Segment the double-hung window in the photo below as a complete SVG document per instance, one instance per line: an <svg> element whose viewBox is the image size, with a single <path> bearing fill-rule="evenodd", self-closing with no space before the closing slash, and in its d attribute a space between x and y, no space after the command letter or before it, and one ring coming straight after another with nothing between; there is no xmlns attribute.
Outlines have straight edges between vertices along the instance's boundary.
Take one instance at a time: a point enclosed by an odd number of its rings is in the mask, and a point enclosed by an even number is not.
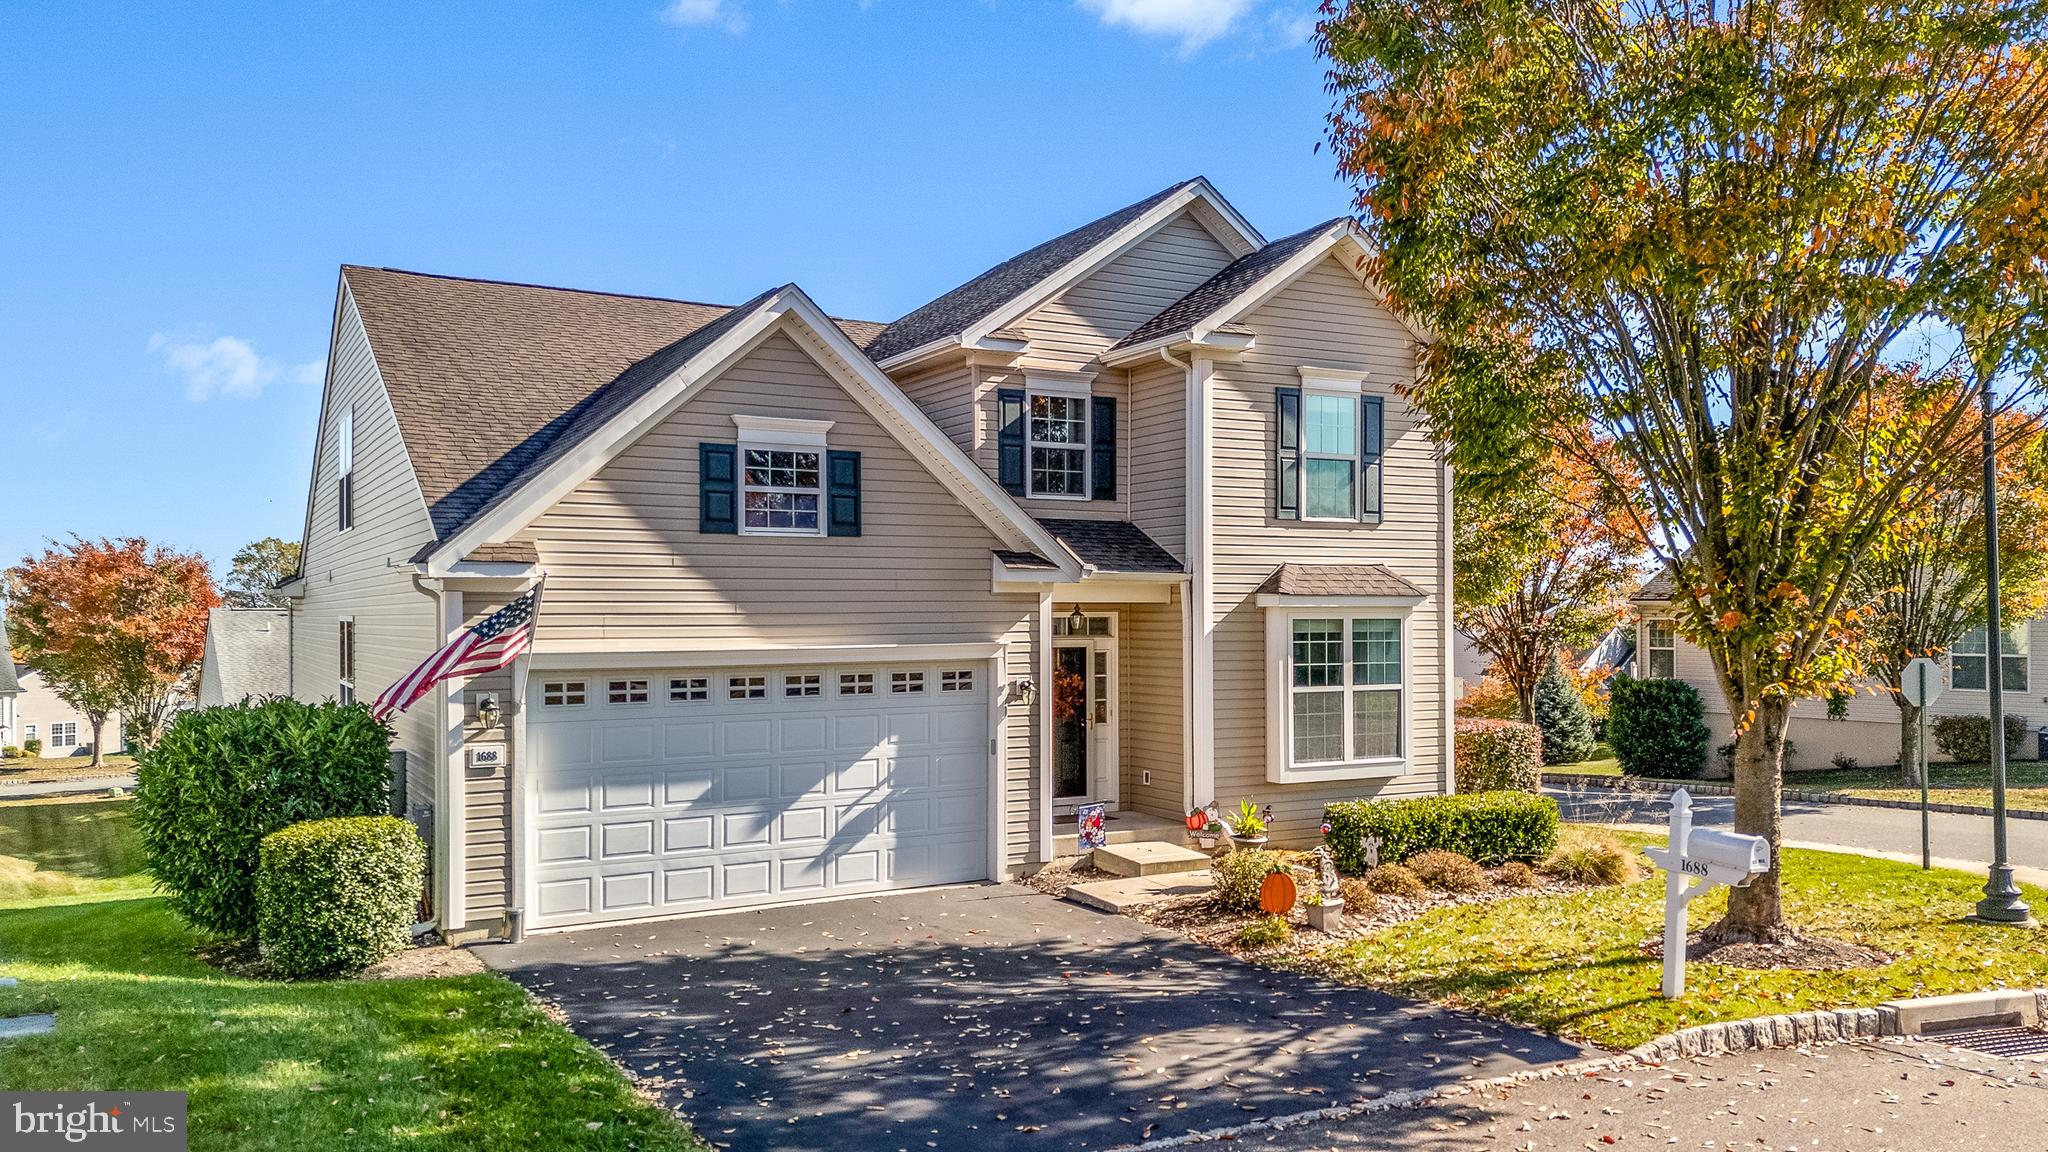
<svg viewBox="0 0 2048 1152"><path fill-rule="evenodd" d="M352 618L340 620L338 624L338 683L337 698L340 703L346 705L354 703L356 698L356 663L355 624Z"/></svg>
<svg viewBox="0 0 2048 1152"><path fill-rule="evenodd" d="M50 743L53 748L74 747L78 744L76 722L56 722L51 725L51 736Z"/></svg>
<svg viewBox="0 0 2048 1152"><path fill-rule="evenodd" d="M1955 642L1950 654L1952 688L1964 690L1988 690L1988 631L1980 625ZM2007 692L2027 692L2029 688L2029 626L2023 622L2007 629L2000 655L2002 689Z"/></svg>
<svg viewBox="0 0 2048 1152"><path fill-rule="evenodd" d="M1333 615L1296 616L1288 622L1287 706L1288 722L1287 756L1290 768L1311 768L1398 761L1405 755L1405 695L1402 618L1395 615Z"/></svg>
<svg viewBox="0 0 2048 1152"><path fill-rule="evenodd" d="M347 531L353 527L354 494L353 487L353 407L343 407L339 415L337 430L337 531Z"/></svg>
<svg viewBox="0 0 2048 1152"><path fill-rule="evenodd" d="M1035 392L1027 393L1028 460L1029 492L1031 496L1077 499L1088 498L1089 396Z"/></svg>
<svg viewBox="0 0 2048 1152"><path fill-rule="evenodd" d="M1282 519L1378 523L1382 513L1383 397L1365 393L1363 374L1302 368L1302 386L1277 389L1275 514Z"/></svg>
<svg viewBox="0 0 2048 1152"><path fill-rule="evenodd" d="M1676 638L1671 622L1660 620L1645 620L1643 626L1643 674L1645 679L1676 679Z"/></svg>
<svg viewBox="0 0 2048 1152"><path fill-rule="evenodd" d="M833 422L736 415L740 472L740 532L746 534L814 536L825 534L825 492L826 434Z"/></svg>

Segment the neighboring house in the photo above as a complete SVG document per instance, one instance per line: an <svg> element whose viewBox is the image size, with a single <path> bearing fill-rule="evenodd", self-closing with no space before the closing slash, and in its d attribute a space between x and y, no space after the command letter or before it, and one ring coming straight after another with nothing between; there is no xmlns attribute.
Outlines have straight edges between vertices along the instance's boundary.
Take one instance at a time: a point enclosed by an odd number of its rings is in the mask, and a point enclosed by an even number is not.
<svg viewBox="0 0 2048 1152"><path fill-rule="evenodd" d="M198 706L210 707L290 693L290 610L286 608L246 608L222 606L210 610L203 660L198 683Z"/></svg>
<svg viewBox="0 0 2048 1152"><path fill-rule="evenodd" d="M47 758L91 754L92 728L86 716L61 699L39 674L25 664L14 663L9 647L4 614L0 614L0 746L21 748L30 738L42 741L41 756ZM117 714L108 717L102 732L108 752L119 752L123 746L121 717Z"/></svg>
<svg viewBox="0 0 2048 1152"><path fill-rule="evenodd" d="M1788 726L1788 770L1829 769L1836 754L1851 756L1864 766L1895 765L1899 762L1900 710L1886 689L1867 683L1848 698L1842 718L1829 719L1826 700L1811 699L1795 702ZM1639 615L1633 673L1644 678L1680 678L1699 690L1716 747L1734 739L1727 704L1706 651L1677 635L1672 626L1672 583L1662 574L1645 583L1633 599ZM2014 626L2001 654L2005 711L2025 718L2030 733L2048 723L2048 618ZM1959 642L1945 659L1948 686L1929 711L1929 719L1950 715L1988 715L1988 663L1984 629L1979 628ZM2037 745L2031 736L2007 751L2013 759L2035 759ZM1939 760L1941 754L1930 740L1929 755Z"/></svg>
<svg viewBox="0 0 2048 1152"><path fill-rule="evenodd" d="M729 307L347 266L340 277L299 574L291 582L292 693L302 699L371 700L434 649L546 575L533 652L510 671L437 690L396 721L411 811L430 831L437 915L459 937L1014 875L1042 865L1084 802L1173 822L1207 802L1271 804L1282 843L1312 842L1326 803L1450 790L1449 470L1400 389L1413 378L1421 335L1386 309L1364 275L1363 237L1342 219L1270 243L1198 178L1029 249L889 325L831 319L794 284Z"/></svg>

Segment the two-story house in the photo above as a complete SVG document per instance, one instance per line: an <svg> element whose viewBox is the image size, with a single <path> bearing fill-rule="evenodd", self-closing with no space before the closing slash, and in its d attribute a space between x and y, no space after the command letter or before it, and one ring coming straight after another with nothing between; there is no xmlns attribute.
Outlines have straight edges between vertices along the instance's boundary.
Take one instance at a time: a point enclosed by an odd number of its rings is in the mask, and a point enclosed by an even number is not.
<svg viewBox="0 0 2048 1152"><path fill-rule="evenodd" d="M446 640L545 578L532 652L506 673L443 687L397 720L411 812L430 830L436 914L457 937L1013 876L1045 863L1080 804L1102 803L1129 825L1159 825L1209 802L1271 804L1281 842L1312 841L1327 802L1450 790L1449 472L1404 395L1423 336L1384 306L1365 269L1363 237L1342 218L1269 242L1203 179L1184 182L1013 257L889 325L831 318L794 284L730 307L346 266L341 272L299 574L290 584L293 694L370 700Z"/></svg>

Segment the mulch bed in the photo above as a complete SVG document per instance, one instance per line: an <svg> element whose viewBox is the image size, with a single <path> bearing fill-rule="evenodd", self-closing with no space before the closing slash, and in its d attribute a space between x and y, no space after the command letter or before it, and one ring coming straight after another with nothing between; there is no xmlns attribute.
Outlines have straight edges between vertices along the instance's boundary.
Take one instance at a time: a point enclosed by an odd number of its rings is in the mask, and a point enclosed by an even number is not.
<svg viewBox="0 0 2048 1152"><path fill-rule="evenodd" d="M1491 886L1480 892L1461 894L1432 890L1415 897L1379 895L1377 908L1369 917L1347 910L1340 927L1332 933L1310 928L1306 906L1299 903L1285 918L1293 931L1287 940L1267 947L1246 948L1237 943L1238 934L1247 926L1265 918L1262 914L1224 908L1209 893L1172 898L1137 908L1129 914L1143 922L1175 931L1197 942L1237 956L1270 959L1309 954L1335 943L1364 937L1444 907L1488 903L1521 896L1571 894L1591 887L1540 874L1540 883L1523 888L1498 884L1498 869L1486 869ZM1059 859L1021 881L1025 886L1058 897L1072 885L1117 877L1092 867L1084 856ZM1299 888L1304 894L1316 887L1314 853L1288 853Z"/></svg>
<svg viewBox="0 0 2048 1152"><path fill-rule="evenodd" d="M1737 968L1836 971L1876 967L1890 963L1894 957L1880 950L1820 936L1794 935L1782 941L1765 943L1708 941L1700 931L1688 935L1686 952L1688 961L1709 963ZM1645 955L1661 959L1664 953L1662 937L1644 942L1642 950Z"/></svg>
<svg viewBox="0 0 2048 1152"><path fill-rule="evenodd" d="M448 947L436 933L429 933L415 941L413 946L356 974L353 979L372 980L412 979L461 976L484 972L482 962L470 951ZM204 962L231 975L257 980L281 980L263 960L254 941L220 940L195 949L195 955Z"/></svg>

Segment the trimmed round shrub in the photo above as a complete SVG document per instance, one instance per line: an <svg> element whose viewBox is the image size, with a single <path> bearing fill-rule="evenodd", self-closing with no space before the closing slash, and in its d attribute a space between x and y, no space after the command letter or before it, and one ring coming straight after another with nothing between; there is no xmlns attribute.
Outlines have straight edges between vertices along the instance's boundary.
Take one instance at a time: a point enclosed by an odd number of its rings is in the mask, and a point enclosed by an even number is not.
<svg viewBox="0 0 2048 1152"><path fill-rule="evenodd" d="M1975 764L1988 763L1990 759L1990 721L1988 715L1952 715L1936 718L1931 723L1931 731L1937 747L1945 757L1954 762ZM2009 759L2024 750L2027 722L2024 716L2006 712L2004 719L2006 753Z"/></svg>
<svg viewBox="0 0 2048 1152"><path fill-rule="evenodd" d="M133 815L145 849L149 870L168 895L171 908L197 928L244 939L257 933L255 881L262 838L291 824L332 817L377 815L387 811L389 732L363 705L309 704L283 698L182 712L158 741L139 756Z"/></svg>
<svg viewBox="0 0 2048 1152"><path fill-rule="evenodd" d="M1237 911L1257 910L1259 904L1260 889L1265 877L1272 873L1290 871L1285 857L1279 852L1262 849L1241 849L1226 853L1212 861L1212 889L1218 903L1224 908Z"/></svg>
<svg viewBox="0 0 2048 1152"><path fill-rule="evenodd" d="M1369 890L1380 895L1409 897L1420 896L1426 892L1426 885L1409 869L1399 864L1383 864L1369 870L1358 880Z"/></svg>
<svg viewBox="0 0 2048 1152"><path fill-rule="evenodd" d="M1466 718L1456 720L1454 750L1456 786L1460 795L1500 791L1540 792L1544 752L1544 733L1535 725L1513 720Z"/></svg>
<svg viewBox="0 0 2048 1152"><path fill-rule="evenodd" d="M1606 736L1624 774L1667 779L1690 779L1699 777L1707 768L1711 739L1699 693L1689 684L1677 680L1616 677L1611 690Z"/></svg>
<svg viewBox="0 0 2048 1152"><path fill-rule="evenodd" d="M1542 864L1542 871L1569 882L1592 885L1616 885L1632 883L1641 878L1641 866L1634 853L1615 841L1599 838L1586 838L1563 844Z"/></svg>
<svg viewBox="0 0 2048 1152"><path fill-rule="evenodd" d="M1361 878L1351 877L1340 880L1340 894L1347 914L1362 917L1369 917L1376 914L1380 908L1378 894Z"/></svg>
<svg viewBox="0 0 2048 1152"><path fill-rule="evenodd" d="M1538 860L1550 853L1557 841L1559 814L1554 799L1522 792L1487 792L1383 801L1347 801L1329 805L1324 812L1330 830L1325 840L1340 871L1357 875L1367 867L1362 837L1378 837L1380 860L1404 861L1418 852L1443 848L1491 865L1513 859Z"/></svg>
<svg viewBox="0 0 2048 1152"><path fill-rule="evenodd" d="M1528 888L1539 886L1541 878L1537 871L1528 864L1520 861L1511 861L1499 869L1496 879L1503 887Z"/></svg>
<svg viewBox="0 0 2048 1152"><path fill-rule="evenodd" d="M1470 893L1484 890L1488 885L1488 880L1480 866L1470 858L1458 853L1442 850L1430 850L1418 854L1406 861L1405 866L1419 879L1433 888L1452 893Z"/></svg>
<svg viewBox="0 0 2048 1152"><path fill-rule="evenodd" d="M43 743L40 738L30 737L24 740L22 747L23 754L27 757L36 757L40 755L43 749Z"/></svg>
<svg viewBox="0 0 2048 1152"><path fill-rule="evenodd" d="M1548 668L1536 685L1533 711L1534 719L1541 732L1543 763L1552 765L1577 763L1590 757L1595 744L1592 717L1578 688L1566 675L1557 657L1553 656Z"/></svg>
<svg viewBox="0 0 2048 1152"><path fill-rule="evenodd" d="M421 890L426 851L415 829L405 820L387 815L314 820L295 824L262 838L255 892L259 948L265 963L280 976L299 978L356 972L407 948Z"/></svg>

